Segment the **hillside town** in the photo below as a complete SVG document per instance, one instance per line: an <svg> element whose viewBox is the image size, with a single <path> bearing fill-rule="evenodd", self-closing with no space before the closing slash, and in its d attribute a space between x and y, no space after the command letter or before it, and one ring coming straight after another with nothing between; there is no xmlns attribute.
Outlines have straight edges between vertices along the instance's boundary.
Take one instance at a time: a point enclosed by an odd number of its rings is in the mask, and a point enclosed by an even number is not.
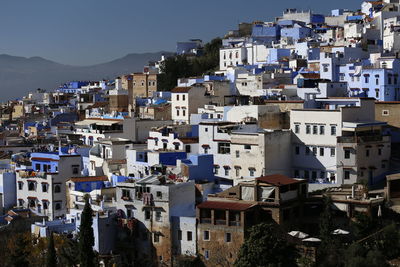
<svg viewBox="0 0 400 267"><path fill-rule="evenodd" d="M25 97L3 103L0 108L0 235L18 221L28 222L28 231L36 238L48 238L54 234L72 242L78 238L85 208L90 207L94 240L92 248L102 266L201 266L196 264L180 265L182 261L201 260L203 266L256 266L243 264L244 248L253 227L265 223L275 225L287 243L296 249L298 266L330 266L321 252L329 245L327 240L339 240L338 247L369 244L396 221L400 206L400 25L400 0L395 0L363 1L359 10L335 9L329 14L316 14L309 10L287 9L273 20L241 23L222 38L206 43L199 39L178 42L174 56L164 56L157 62L150 62L141 72L123 73L111 80L91 81L71 81L53 89L34 89ZM389 256L383 253L381 267L386 262L400 267L399 253ZM321 223L326 223L327 233L323 234ZM356 232L354 225L366 231ZM396 242L400 252L400 238Z"/></svg>

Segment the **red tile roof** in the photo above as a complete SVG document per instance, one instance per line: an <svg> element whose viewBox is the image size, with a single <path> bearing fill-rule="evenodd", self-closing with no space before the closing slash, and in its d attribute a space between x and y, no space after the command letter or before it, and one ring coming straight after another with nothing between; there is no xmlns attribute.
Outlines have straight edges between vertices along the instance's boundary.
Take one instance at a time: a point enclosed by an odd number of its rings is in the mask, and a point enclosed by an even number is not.
<svg viewBox="0 0 400 267"><path fill-rule="evenodd" d="M304 78L309 79L320 79L320 74L316 73L300 73L300 76L301 74Z"/></svg>
<svg viewBox="0 0 400 267"><path fill-rule="evenodd" d="M69 179L70 181L75 182L86 182L103 181L107 181L108 179L108 177L106 176L88 176L86 177L74 177Z"/></svg>
<svg viewBox="0 0 400 267"><path fill-rule="evenodd" d="M197 137L185 137L181 138L177 138L184 144L198 143L199 142L199 138Z"/></svg>
<svg viewBox="0 0 400 267"><path fill-rule="evenodd" d="M273 174L275 175L270 175L262 177L256 178L257 181L263 182L277 186L279 186L293 184L301 182L301 181L288 177L284 175L278 174Z"/></svg>
<svg viewBox="0 0 400 267"><path fill-rule="evenodd" d="M232 202L214 201L207 201L198 205L197 207L201 209L213 209L226 210L243 211L248 209L252 207L257 204L247 203Z"/></svg>
<svg viewBox="0 0 400 267"><path fill-rule="evenodd" d="M173 93L186 93L193 87L176 87L170 91Z"/></svg>

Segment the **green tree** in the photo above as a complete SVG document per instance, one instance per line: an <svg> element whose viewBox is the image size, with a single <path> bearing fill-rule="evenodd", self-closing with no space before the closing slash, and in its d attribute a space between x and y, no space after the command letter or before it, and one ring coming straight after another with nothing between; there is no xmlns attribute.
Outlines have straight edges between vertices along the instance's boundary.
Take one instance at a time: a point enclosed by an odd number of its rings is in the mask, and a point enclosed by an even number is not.
<svg viewBox="0 0 400 267"><path fill-rule="evenodd" d="M85 205L81 215L81 223L79 229L78 241L79 255L79 261L81 267L89 267L96 266L95 261L95 254L93 250L94 240L94 235L92 227L93 219L92 214L93 216L93 211L89 202L89 197L87 194L85 197Z"/></svg>
<svg viewBox="0 0 400 267"><path fill-rule="evenodd" d="M21 267L26 267L30 266L29 259L31 251L30 248L32 244L31 243L30 233L21 233L16 235L14 240L10 240L10 241L8 245L9 254L10 252L8 266Z"/></svg>
<svg viewBox="0 0 400 267"><path fill-rule="evenodd" d="M262 223L251 228L248 236L240 249L238 257L235 263L235 267L265 267L286 266L288 267L293 266L297 266L296 261L297 253L294 247L288 243L283 234L277 226L271 223Z"/></svg>
<svg viewBox="0 0 400 267"><path fill-rule="evenodd" d="M55 248L54 241L53 233L50 233L48 244L47 252L46 265L48 267L56 267L57 265L57 256Z"/></svg>
<svg viewBox="0 0 400 267"><path fill-rule="evenodd" d="M322 213L321 214L319 222L319 227L320 237L322 241L323 246L324 245L328 244L331 240L331 234L333 230L334 226L332 220L332 211L331 213L332 199L329 197L325 197L324 200L324 209Z"/></svg>

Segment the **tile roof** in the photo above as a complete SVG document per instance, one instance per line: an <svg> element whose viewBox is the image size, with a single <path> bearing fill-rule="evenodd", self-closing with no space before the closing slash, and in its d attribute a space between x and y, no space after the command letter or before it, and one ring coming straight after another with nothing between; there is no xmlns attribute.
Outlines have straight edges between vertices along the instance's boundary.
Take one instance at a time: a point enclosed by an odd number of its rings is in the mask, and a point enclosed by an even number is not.
<svg viewBox="0 0 400 267"><path fill-rule="evenodd" d="M256 178L257 181L263 182L277 186L279 186L293 184L301 182L301 181L288 177L284 175L278 174L273 174L275 175L270 175L262 177Z"/></svg>
<svg viewBox="0 0 400 267"><path fill-rule="evenodd" d="M173 93L186 93L193 87L176 87L170 91Z"/></svg>
<svg viewBox="0 0 400 267"><path fill-rule="evenodd" d="M197 207L201 209L215 209L226 210L243 211L248 209L256 205L255 203L245 203L233 202L213 201L207 201L198 205Z"/></svg>
<svg viewBox="0 0 400 267"><path fill-rule="evenodd" d="M69 181L76 182L86 182L103 181L107 181L108 179L108 177L106 176L87 176L85 177L74 177L69 179Z"/></svg>
<svg viewBox="0 0 400 267"><path fill-rule="evenodd" d="M184 144L198 143L199 142L199 138L197 137L185 137L181 138L177 138Z"/></svg>
<svg viewBox="0 0 400 267"><path fill-rule="evenodd" d="M309 79L320 79L320 74L316 73L300 73L300 76L301 74L304 78Z"/></svg>

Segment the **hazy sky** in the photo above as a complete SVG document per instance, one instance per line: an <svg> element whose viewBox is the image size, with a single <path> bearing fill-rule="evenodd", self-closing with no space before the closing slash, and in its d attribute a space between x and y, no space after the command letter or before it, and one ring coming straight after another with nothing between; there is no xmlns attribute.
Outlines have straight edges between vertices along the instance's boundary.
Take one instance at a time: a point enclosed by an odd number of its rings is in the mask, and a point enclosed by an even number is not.
<svg viewBox="0 0 400 267"><path fill-rule="evenodd" d="M237 22L260 20L266 21L280 15L285 8L310 9L320 13L328 14L331 9L339 8L358 9L362 1L354 0L337 0L333 1L321 0L281 0L275 1L267 0L108 0L8 0L0 2L0 54L7 54L26 57L39 56L65 64L82 65L87 65L109 61L133 52L153 52L162 50L175 51L176 41L182 41L192 38L199 38L207 41L216 36L222 36L230 29L236 29Z"/></svg>

